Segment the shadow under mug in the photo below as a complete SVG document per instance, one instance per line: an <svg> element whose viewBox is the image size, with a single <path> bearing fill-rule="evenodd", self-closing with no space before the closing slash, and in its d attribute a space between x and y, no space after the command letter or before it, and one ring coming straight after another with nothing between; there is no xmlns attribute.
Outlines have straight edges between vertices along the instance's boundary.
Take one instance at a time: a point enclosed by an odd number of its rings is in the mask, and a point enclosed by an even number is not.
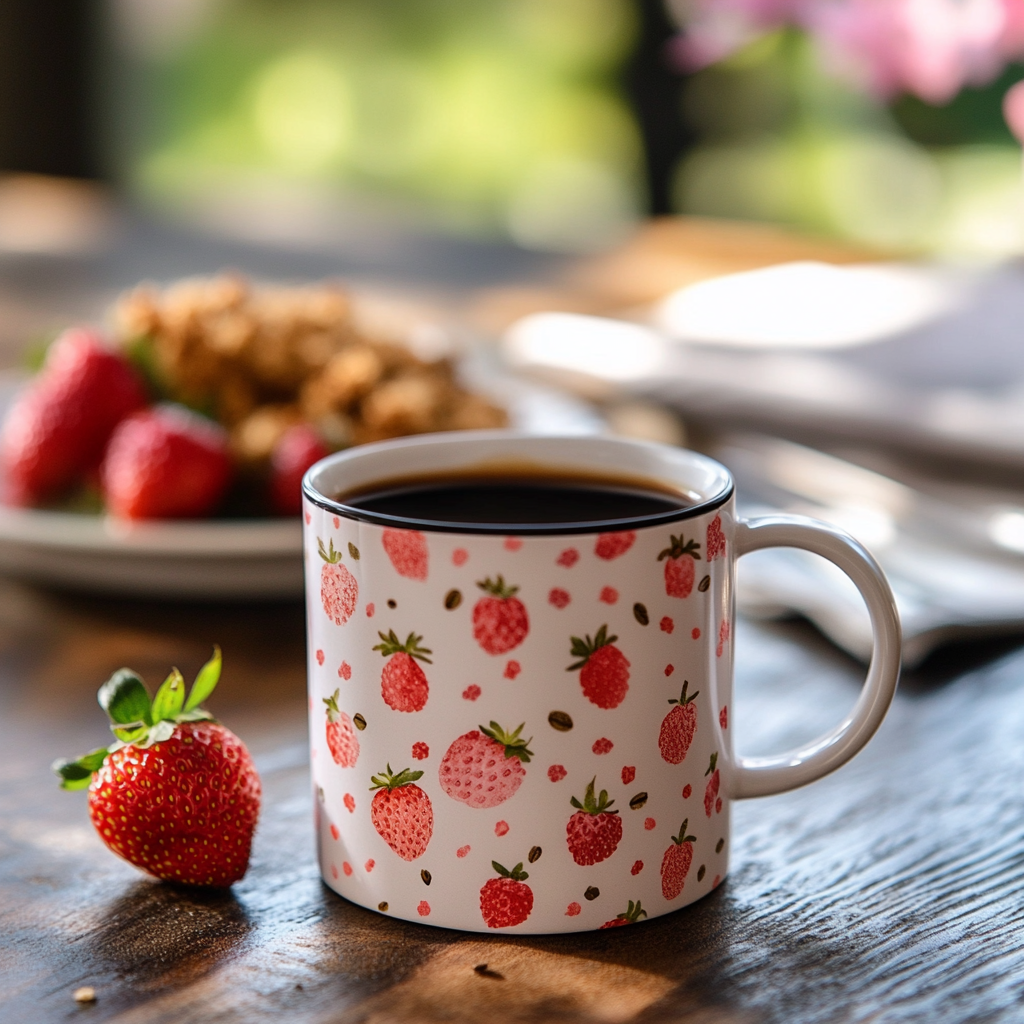
<svg viewBox="0 0 1024 1024"><path fill-rule="evenodd" d="M571 932L625 924L677 910L713 890L728 872L731 800L783 792L822 777L854 756L878 728L895 692L900 666L900 625L892 593L877 563L855 539L830 525L791 515L737 519L732 478L724 466L689 450L602 437L536 437L498 431L413 437L344 451L314 465L303 482L311 743L319 859L325 884L355 903L402 919L470 931ZM828 558L854 580L870 611L875 649L855 707L834 729L806 746L774 757L748 758L734 753L732 708L735 565L742 554L772 545L802 548ZM504 466L556 474L656 480L687 498L685 508L637 519L567 524L465 524L398 519L347 506L338 496L388 480Z"/></svg>

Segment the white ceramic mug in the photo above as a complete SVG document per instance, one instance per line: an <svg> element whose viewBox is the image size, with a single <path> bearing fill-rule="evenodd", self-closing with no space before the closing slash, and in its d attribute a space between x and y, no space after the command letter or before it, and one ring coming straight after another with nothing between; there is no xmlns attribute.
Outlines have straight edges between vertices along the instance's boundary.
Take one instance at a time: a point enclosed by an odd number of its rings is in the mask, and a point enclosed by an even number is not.
<svg viewBox="0 0 1024 1024"><path fill-rule="evenodd" d="M677 910L711 891L728 872L731 800L777 793L813 781L850 760L878 728L893 697L900 665L900 626L892 593L876 562L857 541L832 526L795 516L737 519L729 471L705 456L675 448L600 437L542 437L485 431L416 437L343 451L313 466L304 483L311 746L320 865L326 885L355 903L404 919L470 931L569 932L623 924ZM826 556L851 577L868 604L875 649L857 705L835 729L801 749L765 759L734 754L732 701L735 564L743 553L782 544ZM335 496L409 475L457 473L499 464L532 465L546 472L653 479L692 502L680 510L632 521L511 527L394 520L346 505Z"/></svg>

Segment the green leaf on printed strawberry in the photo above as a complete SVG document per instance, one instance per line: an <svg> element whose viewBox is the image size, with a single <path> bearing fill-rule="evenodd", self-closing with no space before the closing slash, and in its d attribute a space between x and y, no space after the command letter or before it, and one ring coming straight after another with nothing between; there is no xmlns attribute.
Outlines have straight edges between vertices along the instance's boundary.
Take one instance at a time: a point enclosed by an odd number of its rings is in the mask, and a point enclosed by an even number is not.
<svg viewBox="0 0 1024 1024"><path fill-rule="evenodd" d="M527 747L533 738L523 739L520 735L525 723L521 723L519 727L512 733L506 733L496 721L490 721L490 728L479 725L480 732L505 747L505 759L517 758L523 763L529 763L534 754Z"/></svg>
<svg viewBox="0 0 1024 1024"><path fill-rule="evenodd" d="M647 917L647 912L643 909L639 900L634 903L633 901L628 901L628 908L626 912L617 915L616 920L622 920L628 923L636 923L642 917Z"/></svg>
<svg viewBox="0 0 1024 1024"><path fill-rule="evenodd" d="M677 704L684 707L694 701L699 694L699 690L690 695L687 695L688 681L684 680L684 684L681 692L681 696L678 700L674 699L669 699L668 702L670 705Z"/></svg>
<svg viewBox="0 0 1024 1024"><path fill-rule="evenodd" d="M370 791L381 789L393 790L415 782L423 776L424 772L420 770L405 769L397 773L392 772L389 764L387 764L385 773L371 776L372 785Z"/></svg>
<svg viewBox="0 0 1024 1024"><path fill-rule="evenodd" d="M612 644L619 639L617 635L607 636L608 627L606 623L599 628L593 639L588 635L583 639L572 636L570 654L580 660L569 666L565 671L574 671L583 667L589 659L598 649Z"/></svg>
<svg viewBox="0 0 1024 1024"><path fill-rule="evenodd" d="M511 871L507 869L497 862L492 860L492 866L497 873L502 877L511 879L514 881L524 881L529 878L529 874L523 870L523 863L519 862Z"/></svg>
<svg viewBox="0 0 1024 1024"><path fill-rule="evenodd" d="M609 810L615 800L609 800L607 790L601 790L599 795L595 795L596 775L587 786L584 799L582 803L574 796L569 800L572 806L589 814L596 815L605 813L610 814L617 814L619 810Z"/></svg>
<svg viewBox="0 0 1024 1024"><path fill-rule="evenodd" d="M335 550L333 544L333 538L329 542L329 548L325 549L321 539L318 537L318 551L321 558L329 564L336 564L342 560L342 553Z"/></svg>
<svg viewBox="0 0 1024 1024"><path fill-rule="evenodd" d="M516 585L509 585L505 583L503 576L499 574L493 582L488 576L484 581L477 581L477 586L486 593L499 599L505 600L511 598L519 592L520 587Z"/></svg>
<svg viewBox="0 0 1024 1024"><path fill-rule="evenodd" d="M397 653L405 653L428 664L432 664L431 658L425 656L433 653L431 649L421 648L419 644L423 637L411 632L403 645L393 630L389 630L388 634L378 631L382 643L375 646L371 649L381 652L383 657L389 657Z"/></svg>
<svg viewBox="0 0 1024 1024"><path fill-rule="evenodd" d="M680 846L686 842L696 842L696 837L691 835L686 835L688 824L688 819L684 819L678 836L673 836L671 841L675 844Z"/></svg>
<svg viewBox="0 0 1024 1024"><path fill-rule="evenodd" d="M661 561L666 558L677 559L685 555L689 555L696 560L702 559L699 553L700 544L692 539L684 543L684 537L681 533L678 537L670 534L670 546L659 553L657 561Z"/></svg>

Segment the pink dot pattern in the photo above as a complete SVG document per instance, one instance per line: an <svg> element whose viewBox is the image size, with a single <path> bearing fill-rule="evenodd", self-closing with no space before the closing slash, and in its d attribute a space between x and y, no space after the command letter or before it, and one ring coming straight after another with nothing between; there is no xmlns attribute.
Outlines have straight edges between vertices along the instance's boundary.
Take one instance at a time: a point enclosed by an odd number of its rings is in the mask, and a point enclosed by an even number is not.
<svg viewBox="0 0 1024 1024"><path fill-rule="evenodd" d="M728 728L728 706L723 706L720 711L719 716L719 722L722 729L724 730Z"/></svg>
<svg viewBox="0 0 1024 1024"><path fill-rule="evenodd" d="M682 799L688 799L692 794L692 785L688 784L683 787L682 793Z"/></svg>
<svg viewBox="0 0 1024 1024"><path fill-rule="evenodd" d="M636 860L633 865L631 869L631 875L636 876L643 870L644 864L642 860Z"/></svg>
<svg viewBox="0 0 1024 1024"><path fill-rule="evenodd" d="M375 866L375 861L372 859L368 859L365 863L364 867L366 872L371 873Z"/></svg>
<svg viewBox="0 0 1024 1024"><path fill-rule="evenodd" d="M693 640L697 640L701 637L701 632L698 627L694 627L691 632L691 636Z"/></svg>
<svg viewBox="0 0 1024 1024"><path fill-rule="evenodd" d="M322 666L324 664L325 656L323 650L318 649L315 654L316 658L318 664Z"/></svg>
<svg viewBox="0 0 1024 1024"><path fill-rule="evenodd" d="M417 911L420 916L425 917L430 915L431 911L430 904L424 900L417 905Z"/></svg>
<svg viewBox="0 0 1024 1024"><path fill-rule="evenodd" d="M338 676L346 681L351 679L352 673L351 666L345 661L343 661L338 670Z"/></svg>
<svg viewBox="0 0 1024 1024"><path fill-rule="evenodd" d="M507 822L503 820L499 820L495 825L494 830L496 836L501 837L505 835L509 832L509 826Z"/></svg>
<svg viewBox="0 0 1024 1024"><path fill-rule="evenodd" d="M461 859L466 857L469 853L471 849L470 845L466 845L459 848L456 852L456 856Z"/></svg>
<svg viewBox="0 0 1024 1024"><path fill-rule="evenodd" d="M417 741L412 746L412 758L419 760L423 760L429 757L429 746L425 742Z"/></svg>
<svg viewBox="0 0 1024 1024"><path fill-rule="evenodd" d="M568 774L565 768L561 764L550 765L547 771L548 778L552 782L558 782L565 778Z"/></svg>
<svg viewBox="0 0 1024 1024"><path fill-rule="evenodd" d="M476 684L472 684L464 690L462 694L463 698L469 701L475 701L480 697L482 692L480 687Z"/></svg>
<svg viewBox="0 0 1024 1024"><path fill-rule="evenodd" d="M651 817L647 817L644 822L644 826L645 830L649 831L653 830L656 826L656 820Z"/></svg>
<svg viewBox="0 0 1024 1024"><path fill-rule="evenodd" d="M565 916L575 917L581 913L582 908L579 903L574 901L569 904L565 912Z"/></svg>
<svg viewBox="0 0 1024 1024"><path fill-rule="evenodd" d="M664 616L660 621L660 629L667 634L671 634L674 629L674 622L672 618L668 616Z"/></svg>
<svg viewBox="0 0 1024 1024"><path fill-rule="evenodd" d="M595 741L592 747L592 752L597 755L601 755L609 753L613 748L614 744L610 739L602 737Z"/></svg>
<svg viewBox="0 0 1024 1024"><path fill-rule="evenodd" d="M513 680L521 673L521 666L519 662L513 659L508 662L503 673L503 674L506 679Z"/></svg>
<svg viewBox="0 0 1024 1024"><path fill-rule="evenodd" d="M373 602L366 604L365 613L368 618L372 618L375 613L375 606Z"/></svg>
<svg viewBox="0 0 1024 1024"><path fill-rule="evenodd" d="M457 567L462 566L468 559L469 555L467 550L463 548L456 548L452 553L452 562Z"/></svg>
<svg viewBox="0 0 1024 1024"><path fill-rule="evenodd" d="M552 588L549 593L548 598L548 602L553 606L560 609L565 608L570 603L571 598L568 592L561 588Z"/></svg>
<svg viewBox="0 0 1024 1024"><path fill-rule="evenodd" d="M575 565L579 559L579 552L574 548L568 548L561 553L556 560L556 564L569 568Z"/></svg>
<svg viewBox="0 0 1024 1024"><path fill-rule="evenodd" d="M674 665L668 663L664 670L664 675L667 677L672 675L674 671Z"/></svg>
<svg viewBox="0 0 1024 1024"><path fill-rule="evenodd" d="M516 537L507 537L504 542L503 547L510 552L518 552L523 546L523 539Z"/></svg>
<svg viewBox="0 0 1024 1024"><path fill-rule="evenodd" d="M351 876L353 874L353 870L352 866L349 862L345 861L342 866L344 874L347 876Z"/></svg>
<svg viewBox="0 0 1024 1024"><path fill-rule="evenodd" d="M621 779L623 785L628 785L634 781L636 777L636 768L633 766L624 766L621 771Z"/></svg>
<svg viewBox="0 0 1024 1024"><path fill-rule="evenodd" d="M350 793L345 793L343 800L344 804L350 813L354 813L356 804L355 799Z"/></svg>
<svg viewBox="0 0 1024 1024"><path fill-rule="evenodd" d="M614 604L618 601L619 595L618 591L614 587L606 586L602 588L599 597L600 601L610 605Z"/></svg>

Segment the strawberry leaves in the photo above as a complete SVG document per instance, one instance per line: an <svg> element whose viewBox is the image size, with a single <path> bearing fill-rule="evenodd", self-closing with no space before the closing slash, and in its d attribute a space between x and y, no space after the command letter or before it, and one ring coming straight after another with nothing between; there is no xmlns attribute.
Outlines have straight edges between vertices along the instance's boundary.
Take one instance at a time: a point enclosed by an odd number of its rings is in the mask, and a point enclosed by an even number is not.
<svg viewBox="0 0 1024 1024"><path fill-rule="evenodd" d="M185 706L185 711L189 712L196 708L211 695L219 681L221 673L222 661L221 649L215 644L213 657L199 670L191 692Z"/></svg>
<svg viewBox="0 0 1024 1024"><path fill-rule="evenodd" d="M514 881L524 881L529 878L529 874L524 870L522 861L515 865L513 869L509 870L504 867L496 861L492 861L492 867L500 877L512 879Z"/></svg>
<svg viewBox="0 0 1024 1024"><path fill-rule="evenodd" d="M588 635L583 639L574 636L570 638L571 642L570 654L580 660L567 667L566 671L574 671L583 667L594 653L601 648L612 644L619 639L616 635L608 636L608 627L606 623L599 628L593 639Z"/></svg>
<svg viewBox="0 0 1024 1024"><path fill-rule="evenodd" d="M596 776L588 784L582 804L575 796L572 796L570 802L572 806L591 815L606 814L618 814L618 810L609 810L615 800L609 800L607 790L601 790L598 796L595 792Z"/></svg>
<svg viewBox="0 0 1024 1024"><path fill-rule="evenodd" d="M432 664L431 658L425 656L433 653L431 649L419 647L423 637L411 632L403 645L392 628L386 635L382 631L377 632L383 642L373 647L372 650L380 651L385 658L398 653L405 653L428 664Z"/></svg>
<svg viewBox="0 0 1024 1024"><path fill-rule="evenodd" d="M372 785L370 791L381 789L393 790L413 783L420 779L425 773L421 770L414 770L407 768L397 773L392 772L389 764L387 764L386 771L377 775L371 776Z"/></svg>
<svg viewBox="0 0 1024 1024"><path fill-rule="evenodd" d="M129 668L119 669L102 685L98 693L98 701L111 720L111 728L117 741L108 748L99 748L74 760L61 759L53 763L52 770L60 777L62 788L71 790L87 788L93 774L101 768L108 754L127 745L133 745L143 749L171 738L178 723L213 719L211 715L199 706L214 690L219 680L222 660L220 648L215 645L213 657L200 669L187 700L185 696L185 681L179 670L174 667L151 700L142 677Z"/></svg>
<svg viewBox="0 0 1024 1024"><path fill-rule="evenodd" d="M529 763L534 753L527 748L532 739L523 739L520 734L526 723L522 723L513 733L506 733L498 723L492 720L489 729L480 724L479 729L481 733L504 747L505 751L504 755L505 759L517 758L524 764Z"/></svg>

